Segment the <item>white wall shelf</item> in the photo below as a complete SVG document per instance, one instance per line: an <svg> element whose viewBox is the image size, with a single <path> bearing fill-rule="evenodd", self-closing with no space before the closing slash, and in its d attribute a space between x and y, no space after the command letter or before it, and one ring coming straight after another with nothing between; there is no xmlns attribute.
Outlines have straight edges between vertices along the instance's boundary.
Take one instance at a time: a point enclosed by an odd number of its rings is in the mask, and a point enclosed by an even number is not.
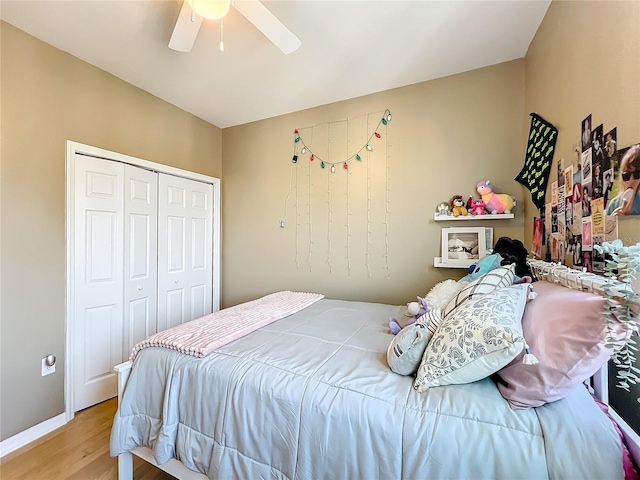
<svg viewBox="0 0 640 480"><path fill-rule="evenodd" d="M452 264L443 263L441 257L434 257L434 267L441 268L455 268L468 270L470 266L450 265Z"/></svg>
<svg viewBox="0 0 640 480"><path fill-rule="evenodd" d="M451 215L440 215L436 212L434 215L434 221L470 221L474 220L478 221L491 220L499 220L510 219L514 218L514 214L495 214L477 215L473 215L461 216L455 217Z"/></svg>

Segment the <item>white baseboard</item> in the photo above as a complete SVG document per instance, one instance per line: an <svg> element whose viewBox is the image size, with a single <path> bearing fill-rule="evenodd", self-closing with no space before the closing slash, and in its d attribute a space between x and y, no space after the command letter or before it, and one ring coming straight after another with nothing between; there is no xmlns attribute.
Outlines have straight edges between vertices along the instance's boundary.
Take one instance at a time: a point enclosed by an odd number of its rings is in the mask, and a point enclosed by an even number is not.
<svg viewBox="0 0 640 480"><path fill-rule="evenodd" d="M58 428L62 427L67 423L66 414L63 413L34 426L0 442L0 458L36 440Z"/></svg>

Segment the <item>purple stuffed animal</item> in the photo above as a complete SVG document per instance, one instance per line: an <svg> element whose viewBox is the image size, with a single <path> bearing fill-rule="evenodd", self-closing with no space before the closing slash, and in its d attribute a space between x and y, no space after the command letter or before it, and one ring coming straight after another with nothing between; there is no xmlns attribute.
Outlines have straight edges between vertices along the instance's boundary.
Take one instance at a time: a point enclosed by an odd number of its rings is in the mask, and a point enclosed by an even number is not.
<svg viewBox="0 0 640 480"><path fill-rule="evenodd" d="M416 320L429 311L429 308L425 299L417 296L418 302L410 302L407 306L407 310L404 315L407 319L403 327L394 317L390 317L389 327L392 333L396 335L405 327L414 323Z"/></svg>

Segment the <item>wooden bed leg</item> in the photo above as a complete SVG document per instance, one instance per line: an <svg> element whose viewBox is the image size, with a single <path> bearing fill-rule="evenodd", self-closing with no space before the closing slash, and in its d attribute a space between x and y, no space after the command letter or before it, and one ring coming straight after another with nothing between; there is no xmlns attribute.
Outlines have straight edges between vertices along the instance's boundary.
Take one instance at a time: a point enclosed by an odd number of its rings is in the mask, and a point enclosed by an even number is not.
<svg viewBox="0 0 640 480"><path fill-rule="evenodd" d="M133 480L133 454L130 452L126 452L119 455L118 458L118 480Z"/></svg>

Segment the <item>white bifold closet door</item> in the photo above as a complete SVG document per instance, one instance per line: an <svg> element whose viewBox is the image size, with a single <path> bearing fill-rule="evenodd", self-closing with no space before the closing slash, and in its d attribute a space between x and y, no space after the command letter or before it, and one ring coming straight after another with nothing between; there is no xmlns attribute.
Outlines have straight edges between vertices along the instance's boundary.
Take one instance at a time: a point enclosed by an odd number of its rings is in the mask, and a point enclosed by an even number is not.
<svg viewBox="0 0 640 480"><path fill-rule="evenodd" d="M213 189L212 185L164 174L159 174L159 183L158 206L159 211L158 238L158 331L163 330L200 317L212 311L212 257Z"/></svg>
<svg viewBox="0 0 640 480"><path fill-rule="evenodd" d="M74 236L74 336L73 352L75 365L73 386L74 402L76 411L87 407L113 396L117 389L117 379L112 368L122 361L124 355L123 330L123 286L124 252L123 229L124 207L124 164L76 155L75 169Z"/></svg>
<svg viewBox="0 0 640 480"><path fill-rule="evenodd" d="M73 299L73 395L75 412L117 395L117 378L113 372L114 366L127 360L134 345L157 331L200 317L212 311L213 244L213 185L152 171L122 163L75 154L74 180Z"/></svg>
<svg viewBox="0 0 640 480"><path fill-rule="evenodd" d="M157 220L158 210L157 205L158 173L125 164L124 247L124 348L125 352L130 353L134 345L157 331Z"/></svg>

